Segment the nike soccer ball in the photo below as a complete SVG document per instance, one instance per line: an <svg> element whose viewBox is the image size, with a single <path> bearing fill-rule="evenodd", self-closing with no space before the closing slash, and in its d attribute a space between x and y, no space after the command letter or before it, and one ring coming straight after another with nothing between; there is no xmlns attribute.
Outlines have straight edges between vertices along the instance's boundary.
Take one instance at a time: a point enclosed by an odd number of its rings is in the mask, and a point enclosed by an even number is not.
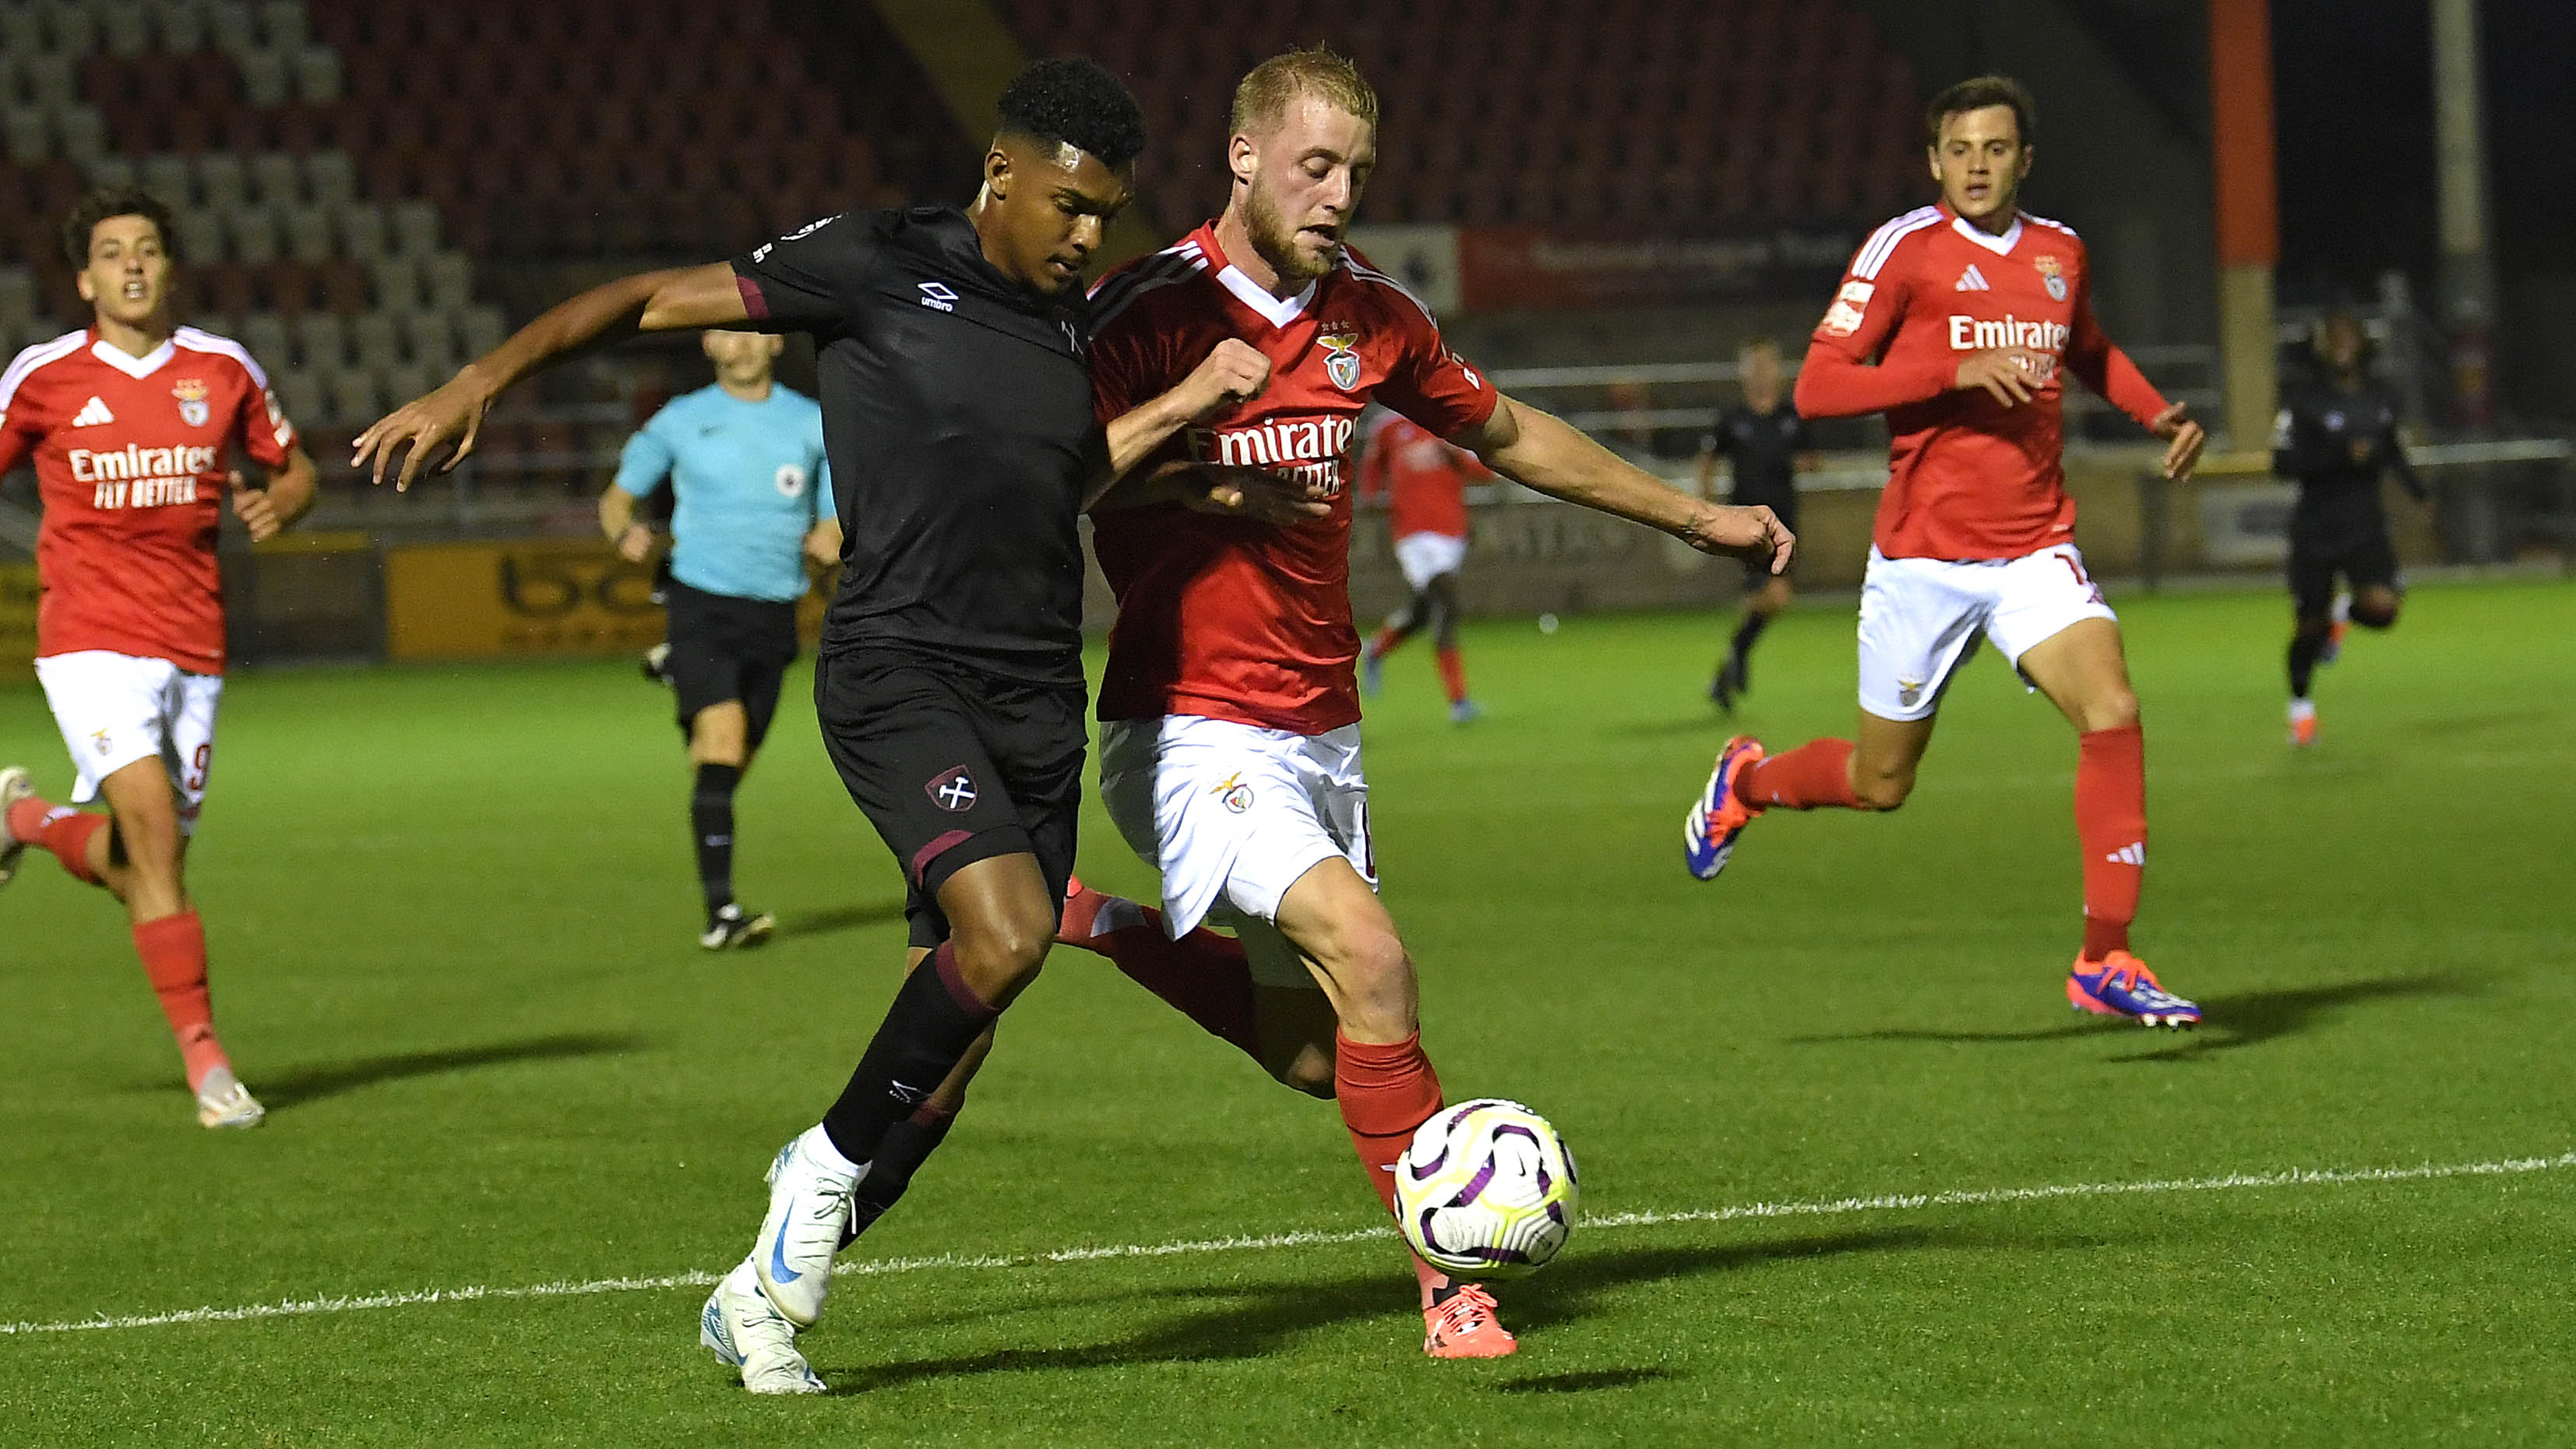
<svg viewBox="0 0 2576 1449"><path fill-rule="evenodd" d="M1504 1099L1481 1099L1447 1106L1419 1128L1395 1166L1397 1208L1402 1235L1421 1259L1451 1274L1470 1279L1509 1278L1533 1273L1561 1251L1578 1216L1579 1188L1574 1160L1553 1127L1529 1107Z"/></svg>

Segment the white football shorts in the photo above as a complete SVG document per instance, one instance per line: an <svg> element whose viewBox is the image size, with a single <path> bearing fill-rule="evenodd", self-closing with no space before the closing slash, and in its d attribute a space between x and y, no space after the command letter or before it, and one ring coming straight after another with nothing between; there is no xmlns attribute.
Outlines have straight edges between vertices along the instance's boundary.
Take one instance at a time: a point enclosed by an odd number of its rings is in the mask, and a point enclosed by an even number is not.
<svg viewBox="0 0 2576 1449"><path fill-rule="evenodd" d="M1408 588L1417 593L1425 589L1431 580L1445 574L1457 572L1461 568L1468 546L1468 539L1438 533L1422 532L1410 534L1395 540L1394 553Z"/></svg>
<svg viewBox="0 0 2576 1449"><path fill-rule="evenodd" d="M2029 649L2081 620L2117 618L2085 570L2080 553L2071 542L2013 559L1956 561L1885 557L1873 548L1867 566L1858 624L1858 702L1861 709L1884 720L1913 721L1932 716L1949 681L1982 636L2015 666Z"/></svg>
<svg viewBox="0 0 2576 1449"><path fill-rule="evenodd" d="M208 782L223 677L188 673L170 661L101 651L79 651L35 659L38 677L78 774L73 804L96 801L102 780L120 769L142 759L159 758L175 792L182 835L193 835Z"/></svg>
<svg viewBox="0 0 2576 1449"><path fill-rule="evenodd" d="M1326 859L1345 858L1374 889L1377 883L1367 821L1367 796L1357 724L1310 737L1195 715L1103 724L1100 789L1110 817L1136 854L1161 870L1166 927L1175 940L1206 920L1232 926L1245 944L1253 980L1264 986L1314 989L1318 985L1274 923L1282 898L1299 877Z"/></svg>

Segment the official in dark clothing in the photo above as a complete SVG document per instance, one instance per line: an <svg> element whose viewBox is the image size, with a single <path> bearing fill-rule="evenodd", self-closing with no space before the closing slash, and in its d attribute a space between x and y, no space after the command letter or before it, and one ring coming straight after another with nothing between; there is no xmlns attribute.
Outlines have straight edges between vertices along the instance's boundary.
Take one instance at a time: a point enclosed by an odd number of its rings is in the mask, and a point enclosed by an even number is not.
<svg viewBox="0 0 2576 1449"><path fill-rule="evenodd" d="M2429 496L2397 437L2394 399L2367 372L2369 342L2357 317L2339 310L2320 321L2312 346L2316 377L2287 388L2274 432L2274 473L2298 481L2301 492L2291 520L2288 580L2294 607L2294 630L2288 649L2290 742L2303 748L2316 744L2318 725L2310 690L2314 668L2337 658L2348 621L2379 631L2394 626L2403 597L2381 497L2381 476L2392 473L2418 501ZM2338 578L2349 595L2338 595Z"/></svg>
<svg viewBox="0 0 2576 1449"><path fill-rule="evenodd" d="M1768 337L1749 340L1737 354L1743 401L1720 412L1698 455L1697 485L1701 497L1713 500L1717 461L1725 458L1731 475L1731 504L1769 506L1787 529L1796 530L1798 507L1795 473L1816 470L1821 464L1805 425L1786 396L1778 345ZM1731 714L1737 698L1749 692L1749 655L1755 642L1773 618L1788 606L1794 595L1790 574L1748 571L1744 615L1709 685L1709 698Z"/></svg>
<svg viewBox="0 0 2576 1449"><path fill-rule="evenodd" d="M1086 729L1079 621L1083 566L1076 519L1117 477L1194 419L1260 392L1268 364L1241 342L1222 343L1179 387L1103 427L1092 416L1082 271L1113 217L1131 201L1144 120L1126 88L1094 62L1058 59L1032 64L1005 90L974 206L857 213L822 219L732 261L642 274L598 286L546 313L443 387L362 433L356 454L408 482L451 444L461 457L495 396L515 381L572 353L637 332L706 328L809 333L816 339L824 438L843 536L841 585L827 613L815 684L824 741L853 798L895 854L911 891L909 973L837 1102L771 1161L769 1209L750 1255L718 1284L699 1317L700 1340L758 1393L823 1392L794 1337L820 1317L836 1252L880 1214L942 1135L999 1013L1034 979L1056 932L1072 851ZM775 1008L802 1017L817 1002Z"/></svg>

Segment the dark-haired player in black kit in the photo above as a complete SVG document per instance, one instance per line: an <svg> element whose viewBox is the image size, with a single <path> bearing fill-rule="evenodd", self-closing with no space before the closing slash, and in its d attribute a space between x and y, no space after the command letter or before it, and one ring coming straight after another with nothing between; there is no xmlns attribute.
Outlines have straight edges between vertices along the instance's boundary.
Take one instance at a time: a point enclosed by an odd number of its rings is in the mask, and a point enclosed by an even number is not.
<svg viewBox="0 0 2576 1449"><path fill-rule="evenodd" d="M2301 484L2291 522L2288 579L2294 607L2294 629L2288 648L2290 744L2308 748L2318 741L2318 719L2310 691L2314 669L2338 656L2346 620L2380 631L2395 624L2402 604L2396 562L2381 499L2381 475L2391 472L2419 502L2429 496L2397 438L2395 401L2367 374L2368 342L2360 321L2341 309L2320 320L2312 344L2316 378L2287 388L2274 425L2274 472ZM2349 589L2348 601L2336 593L2338 575Z"/></svg>
<svg viewBox="0 0 2576 1449"><path fill-rule="evenodd" d="M815 677L824 742L851 795L895 854L910 884L911 970L839 1100L772 1162L770 1208L750 1256L718 1285L702 1313L702 1340L760 1394L822 1391L793 1337L821 1314L835 1253L881 1211L944 1129L945 1118L922 1110L1038 970L1054 936L1070 870L1087 733L1079 624L1083 564L1075 522L1087 503L1188 421L1262 390L1268 365L1240 341L1220 345L1182 384L1103 428L1093 417L1081 272L1113 216L1129 202L1145 127L1135 101L1111 74L1088 60L1049 60L1027 67L1005 91L975 204L829 217L729 262L639 274L592 289L546 313L443 387L380 421L357 439L356 458L406 485L446 449L462 457L494 397L516 380L575 351L637 332L715 327L808 332L816 338L825 436L844 540L842 584L828 612Z"/></svg>
<svg viewBox="0 0 2576 1449"><path fill-rule="evenodd" d="M1729 503L1768 506L1788 531L1796 531L1798 507L1794 473L1815 470L1822 464L1804 425L1785 393L1778 343L1761 336L1745 342L1737 354L1744 401L1720 412L1697 457L1697 489L1702 498L1716 502L1714 487L1717 459L1727 459L1732 479ZM1791 574L1748 571L1744 615L1709 686L1709 697L1729 714L1749 688L1749 654L1765 628L1794 598Z"/></svg>

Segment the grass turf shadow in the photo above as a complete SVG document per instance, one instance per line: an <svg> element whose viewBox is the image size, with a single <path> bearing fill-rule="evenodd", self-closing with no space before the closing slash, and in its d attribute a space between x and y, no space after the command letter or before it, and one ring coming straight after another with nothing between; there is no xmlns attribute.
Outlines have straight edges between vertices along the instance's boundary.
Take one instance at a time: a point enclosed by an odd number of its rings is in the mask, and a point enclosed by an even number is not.
<svg viewBox="0 0 2576 1449"><path fill-rule="evenodd" d="M905 921L905 904L899 901L891 903L871 903L785 913L779 915L777 931L782 938L823 935Z"/></svg>
<svg viewBox="0 0 2576 1449"><path fill-rule="evenodd" d="M433 1051L388 1054L298 1067L261 1076L258 1095L271 1110L292 1107L391 1081L444 1074L518 1062L619 1054L640 1047L642 1039L626 1035L559 1034L517 1041Z"/></svg>
<svg viewBox="0 0 2576 1449"><path fill-rule="evenodd" d="M1566 1372L1506 1381L1491 1386L1495 1392L1560 1394L1591 1392L1606 1389L1622 1388L1673 1378L1671 1371L1655 1367Z"/></svg>
<svg viewBox="0 0 2576 1449"><path fill-rule="evenodd" d="M2487 978L2470 972L2372 978L2307 987L2241 993L2205 999L2203 1024L2170 1047L2111 1058L2113 1062L2172 1062L2252 1046L2314 1030L2336 1009L2376 1001L2422 997L2475 995L2486 989ZM2123 1021L2094 1017L2063 1026L2013 1031L1950 1031L1902 1028L1787 1038L1790 1045L1819 1045L1874 1041L1961 1044L2022 1044L2098 1037L2138 1029Z"/></svg>
<svg viewBox="0 0 2576 1449"><path fill-rule="evenodd" d="M1000 1372L1057 1371L1251 1359L1271 1356L1297 1336L1352 1321L1394 1317L1405 1297L1400 1274L1387 1272L1327 1281L1239 1289L1201 1285L1141 1292L1134 1297L1199 1300L1216 1306L1179 1314L1122 1340L1052 1349L1005 1348L972 1355L891 1363L816 1367L839 1395L865 1394L927 1379ZM1654 1247L1581 1254L1512 1291L1506 1319L1517 1332L1566 1323L1591 1315L1600 1296L1630 1285L1739 1270L1767 1262L1865 1252L1901 1251L1926 1245L1938 1235L1934 1230L1906 1227L1727 1246ZM1667 1375L1652 1367L1557 1376L1563 1383L1529 1379L1529 1392L1563 1392L1621 1386Z"/></svg>

